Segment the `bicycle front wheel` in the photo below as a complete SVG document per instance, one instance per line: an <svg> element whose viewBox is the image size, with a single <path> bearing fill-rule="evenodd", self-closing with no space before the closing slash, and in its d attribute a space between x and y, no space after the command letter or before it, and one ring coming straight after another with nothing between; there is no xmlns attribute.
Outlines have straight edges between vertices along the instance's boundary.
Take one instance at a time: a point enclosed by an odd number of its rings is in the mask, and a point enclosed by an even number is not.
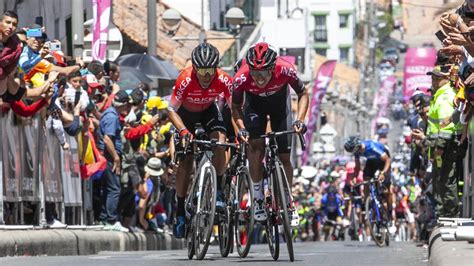
<svg viewBox="0 0 474 266"><path fill-rule="evenodd" d="M376 245L381 247L385 245L385 241L386 233L380 222L380 220L378 216L377 215L377 206L375 205L375 201L373 200L371 195L369 195L366 200L365 204L366 214L366 224L369 228L370 233ZM381 214L379 211L379 215L381 216Z"/></svg>
<svg viewBox="0 0 474 266"><path fill-rule="evenodd" d="M200 178L202 178L202 190L199 191L197 212L195 218L195 236L194 245L197 259L202 260L206 254L209 244L211 234L214 223L216 202L216 173L214 167L209 163L204 164L200 172Z"/></svg>
<svg viewBox="0 0 474 266"><path fill-rule="evenodd" d="M248 255L252 241L254 225L254 214L253 199L254 197L253 184L250 178L249 170L247 166L243 166L238 170L237 183L237 200L234 206L235 212L234 216L236 245L238 253L241 258L244 258Z"/></svg>
<svg viewBox="0 0 474 266"><path fill-rule="evenodd" d="M294 262L294 254L291 230L290 220L290 216L291 208L290 204L291 196L290 198L291 189L289 186L286 175L281 163L276 162L275 169L275 173L274 177L277 180L279 193L277 192L279 199L280 206L279 207L283 225L285 239L287 246L290 261Z"/></svg>

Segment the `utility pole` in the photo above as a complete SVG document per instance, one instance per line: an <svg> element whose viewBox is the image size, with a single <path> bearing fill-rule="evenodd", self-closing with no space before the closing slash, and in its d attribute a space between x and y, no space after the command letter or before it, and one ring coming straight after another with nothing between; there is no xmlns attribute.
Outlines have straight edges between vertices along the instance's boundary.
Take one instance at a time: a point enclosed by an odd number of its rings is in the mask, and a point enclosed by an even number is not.
<svg viewBox="0 0 474 266"><path fill-rule="evenodd" d="M71 17L72 28L73 44L73 51L68 51L73 54L73 58L78 56L82 57L82 54L84 46L84 38L83 34L84 30L83 11L84 9L83 4L83 0L72 0L72 9L73 11Z"/></svg>
<svg viewBox="0 0 474 266"><path fill-rule="evenodd" d="M148 41L147 54L152 56L156 55L157 37L156 16L156 7L157 1L155 0L147 0L147 17Z"/></svg>

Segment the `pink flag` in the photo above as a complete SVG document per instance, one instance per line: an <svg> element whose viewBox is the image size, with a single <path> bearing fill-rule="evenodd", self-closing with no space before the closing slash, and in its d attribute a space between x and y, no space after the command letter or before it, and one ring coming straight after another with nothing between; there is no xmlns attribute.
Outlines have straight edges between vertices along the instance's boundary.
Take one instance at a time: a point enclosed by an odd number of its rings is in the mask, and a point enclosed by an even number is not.
<svg viewBox="0 0 474 266"><path fill-rule="evenodd" d="M335 60L328 60L321 65L317 74L313 90L313 93L310 105L310 110L307 128L309 128L305 136L305 140L307 144L307 148L304 152L302 158L302 165L306 164L308 160L308 157L312 149L311 141L315 130L318 117L319 108L323 97L324 97L327 88L333 76L337 61Z"/></svg>
<svg viewBox="0 0 474 266"><path fill-rule="evenodd" d="M106 53L108 34L108 30L110 19L111 4L111 0L93 0L93 31L92 54L92 60L98 60L104 62L106 58Z"/></svg>
<svg viewBox="0 0 474 266"><path fill-rule="evenodd" d="M372 120L371 127L371 136L374 136L376 132L376 123L378 119L384 117L388 117L389 113L389 106L390 102L389 101L390 97L394 94L397 82L396 76L392 75L386 78L381 82L379 90L376 93L373 103L373 109L378 110L376 117Z"/></svg>

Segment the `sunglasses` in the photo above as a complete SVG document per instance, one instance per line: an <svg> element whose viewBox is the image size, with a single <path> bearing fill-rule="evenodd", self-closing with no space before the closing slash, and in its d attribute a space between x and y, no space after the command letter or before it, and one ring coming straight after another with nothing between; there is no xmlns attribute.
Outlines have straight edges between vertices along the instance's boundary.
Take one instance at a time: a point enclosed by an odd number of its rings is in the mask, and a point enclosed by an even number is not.
<svg viewBox="0 0 474 266"><path fill-rule="evenodd" d="M216 70L215 68L195 68L197 74L199 74L201 76L205 76L207 74L211 75L211 76L215 74Z"/></svg>
<svg viewBox="0 0 474 266"><path fill-rule="evenodd" d="M271 70L269 69L265 70L250 70L250 75L254 77L266 77L270 75L271 75Z"/></svg>

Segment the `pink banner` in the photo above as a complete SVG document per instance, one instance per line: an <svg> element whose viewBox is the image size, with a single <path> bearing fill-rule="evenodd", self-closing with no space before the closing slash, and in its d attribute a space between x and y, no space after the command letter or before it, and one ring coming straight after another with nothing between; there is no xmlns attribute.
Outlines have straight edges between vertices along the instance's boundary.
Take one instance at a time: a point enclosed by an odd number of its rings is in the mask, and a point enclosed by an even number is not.
<svg viewBox="0 0 474 266"><path fill-rule="evenodd" d="M93 0L93 31L92 54L92 60L98 60L102 62L106 61L106 52L108 36L108 29L110 21L111 0Z"/></svg>
<svg viewBox="0 0 474 266"><path fill-rule="evenodd" d="M384 117L388 117L389 113L389 99L395 92L397 81L396 77L392 75L393 76L389 76L382 81L381 82L379 90L376 93L373 103L373 109L378 110L377 114L372 121L371 128L371 135L374 136L376 129L376 121L380 118Z"/></svg>
<svg viewBox="0 0 474 266"><path fill-rule="evenodd" d="M316 77L314 86L313 93L310 105L310 111L307 126L308 130L305 136L305 140L307 144L307 147L303 154L302 159L302 165L306 165L308 161L308 157L312 151L312 145L311 145L313 134L316 129L317 120L319 116L318 114L321 102L324 96L332 78L336 66L337 60L328 60L321 65L319 69Z"/></svg>
<svg viewBox="0 0 474 266"><path fill-rule="evenodd" d="M404 101L408 101L412 95L414 90L418 88L426 92L431 86L431 77L426 75L427 72L432 70L436 61L437 53L435 48L409 48L406 53L404 69Z"/></svg>

